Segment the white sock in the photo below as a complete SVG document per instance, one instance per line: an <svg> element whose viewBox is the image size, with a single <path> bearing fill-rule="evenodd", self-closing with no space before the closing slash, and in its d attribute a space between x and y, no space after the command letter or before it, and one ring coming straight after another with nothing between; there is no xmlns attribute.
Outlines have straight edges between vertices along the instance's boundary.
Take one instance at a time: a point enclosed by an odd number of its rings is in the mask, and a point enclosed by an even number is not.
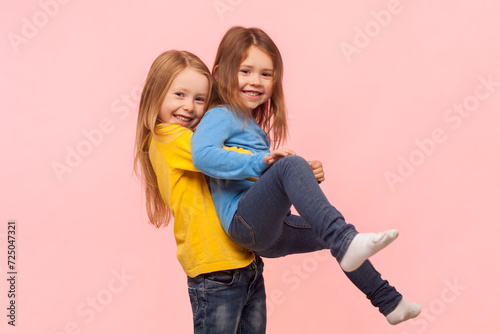
<svg viewBox="0 0 500 334"><path fill-rule="evenodd" d="M386 317L387 321L392 325L396 325L407 320L414 318L419 315L422 309L422 305L415 303L410 303L403 299L399 303L395 310L390 313Z"/></svg>
<svg viewBox="0 0 500 334"><path fill-rule="evenodd" d="M344 256L340 262L340 265L343 270L347 272L351 272L360 267L363 262L384 248L397 238L399 232L396 230L388 230L388 231L377 233L360 233L355 236L349 246Z"/></svg>

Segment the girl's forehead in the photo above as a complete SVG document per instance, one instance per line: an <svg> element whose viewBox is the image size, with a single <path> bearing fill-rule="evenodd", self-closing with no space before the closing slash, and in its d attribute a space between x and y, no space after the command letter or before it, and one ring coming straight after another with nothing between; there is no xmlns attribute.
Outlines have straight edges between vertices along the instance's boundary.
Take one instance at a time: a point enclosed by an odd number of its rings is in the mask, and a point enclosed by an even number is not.
<svg viewBox="0 0 500 334"><path fill-rule="evenodd" d="M200 87L204 88L209 85L209 81L207 76L203 73L194 69L188 67L181 71L173 80L170 87L173 88L200 88Z"/></svg>
<svg viewBox="0 0 500 334"><path fill-rule="evenodd" d="M267 63L266 65L269 67L274 67L275 65L275 61L269 53L265 50L255 45L251 45L243 54L241 59L240 64L241 65L248 62L252 62Z"/></svg>

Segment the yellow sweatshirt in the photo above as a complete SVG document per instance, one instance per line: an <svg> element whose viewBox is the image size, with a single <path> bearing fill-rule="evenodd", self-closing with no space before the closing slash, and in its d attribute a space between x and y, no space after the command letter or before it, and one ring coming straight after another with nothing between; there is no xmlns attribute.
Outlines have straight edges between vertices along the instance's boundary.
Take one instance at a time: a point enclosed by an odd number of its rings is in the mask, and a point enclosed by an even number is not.
<svg viewBox="0 0 500 334"><path fill-rule="evenodd" d="M167 125L163 124L156 129L157 136L150 139L149 152L149 157L157 177L160 192L165 202L171 211L174 218L174 233L177 245L177 258L188 276L194 277L204 273L241 268L250 264L254 258L254 254L233 242L224 231L216 212L205 175L194 167L191 156L191 142L192 131L177 124ZM240 148L239 152L246 152Z"/></svg>

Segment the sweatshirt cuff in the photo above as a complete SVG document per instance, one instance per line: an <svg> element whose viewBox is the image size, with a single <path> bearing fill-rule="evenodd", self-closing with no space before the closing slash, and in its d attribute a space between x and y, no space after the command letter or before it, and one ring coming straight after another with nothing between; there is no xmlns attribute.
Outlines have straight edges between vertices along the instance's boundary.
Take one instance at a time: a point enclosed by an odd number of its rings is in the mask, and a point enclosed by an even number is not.
<svg viewBox="0 0 500 334"><path fill-rule="evenodd" d="M269 154L265 152L263 153L258 154L258 157L259 159L257 168L259 169L259 173L260 175L266 171L269 167L266 163L265 165L264 158L265 156L269 155Z"/></svg>

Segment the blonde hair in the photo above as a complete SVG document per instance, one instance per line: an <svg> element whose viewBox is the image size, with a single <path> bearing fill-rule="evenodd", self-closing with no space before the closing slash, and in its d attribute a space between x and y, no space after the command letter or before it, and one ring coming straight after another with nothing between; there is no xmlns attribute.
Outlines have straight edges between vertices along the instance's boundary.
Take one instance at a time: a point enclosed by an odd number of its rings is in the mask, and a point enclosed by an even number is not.
<svg viewBox="0 0 500 334"><path fill-rule="evenodd" d="M247 28L236 26L227 31L219 45L212 72L216 80L218 94L213 96L209 104L210 108L219 105L225 105L237 115L245 119L253 118L266 133L276 147L283 143L287 136L287 123L282 80L283 76L283 62L278 48L269 36L259 28ZM241 64L247 56L251 46L255 46L270 56L274 64L273 93L269 100L253 110L249 109L239 95L238 82L238 71Z"/></svg>
<svg viewBox="0 0 500 334"><path fill-rule="evenodd" d="M214 87L214 81L207 66L195 55L186 51L171 50L163 53L158 56L153 63L148 74L142 93L139 108L137 123L135 145L134 170L137 176L141 181L145 189L146 203L146 208L150 223L157 227L167 226L172 216L160 193L156 175L152 166L149 156L149 144L151 136L156 136L155 129L158 129L161 122L158 116L165 96L173 81L184 69L189 68L206 76L209 83L209 93L207 99L210 100Z"/></svg>

